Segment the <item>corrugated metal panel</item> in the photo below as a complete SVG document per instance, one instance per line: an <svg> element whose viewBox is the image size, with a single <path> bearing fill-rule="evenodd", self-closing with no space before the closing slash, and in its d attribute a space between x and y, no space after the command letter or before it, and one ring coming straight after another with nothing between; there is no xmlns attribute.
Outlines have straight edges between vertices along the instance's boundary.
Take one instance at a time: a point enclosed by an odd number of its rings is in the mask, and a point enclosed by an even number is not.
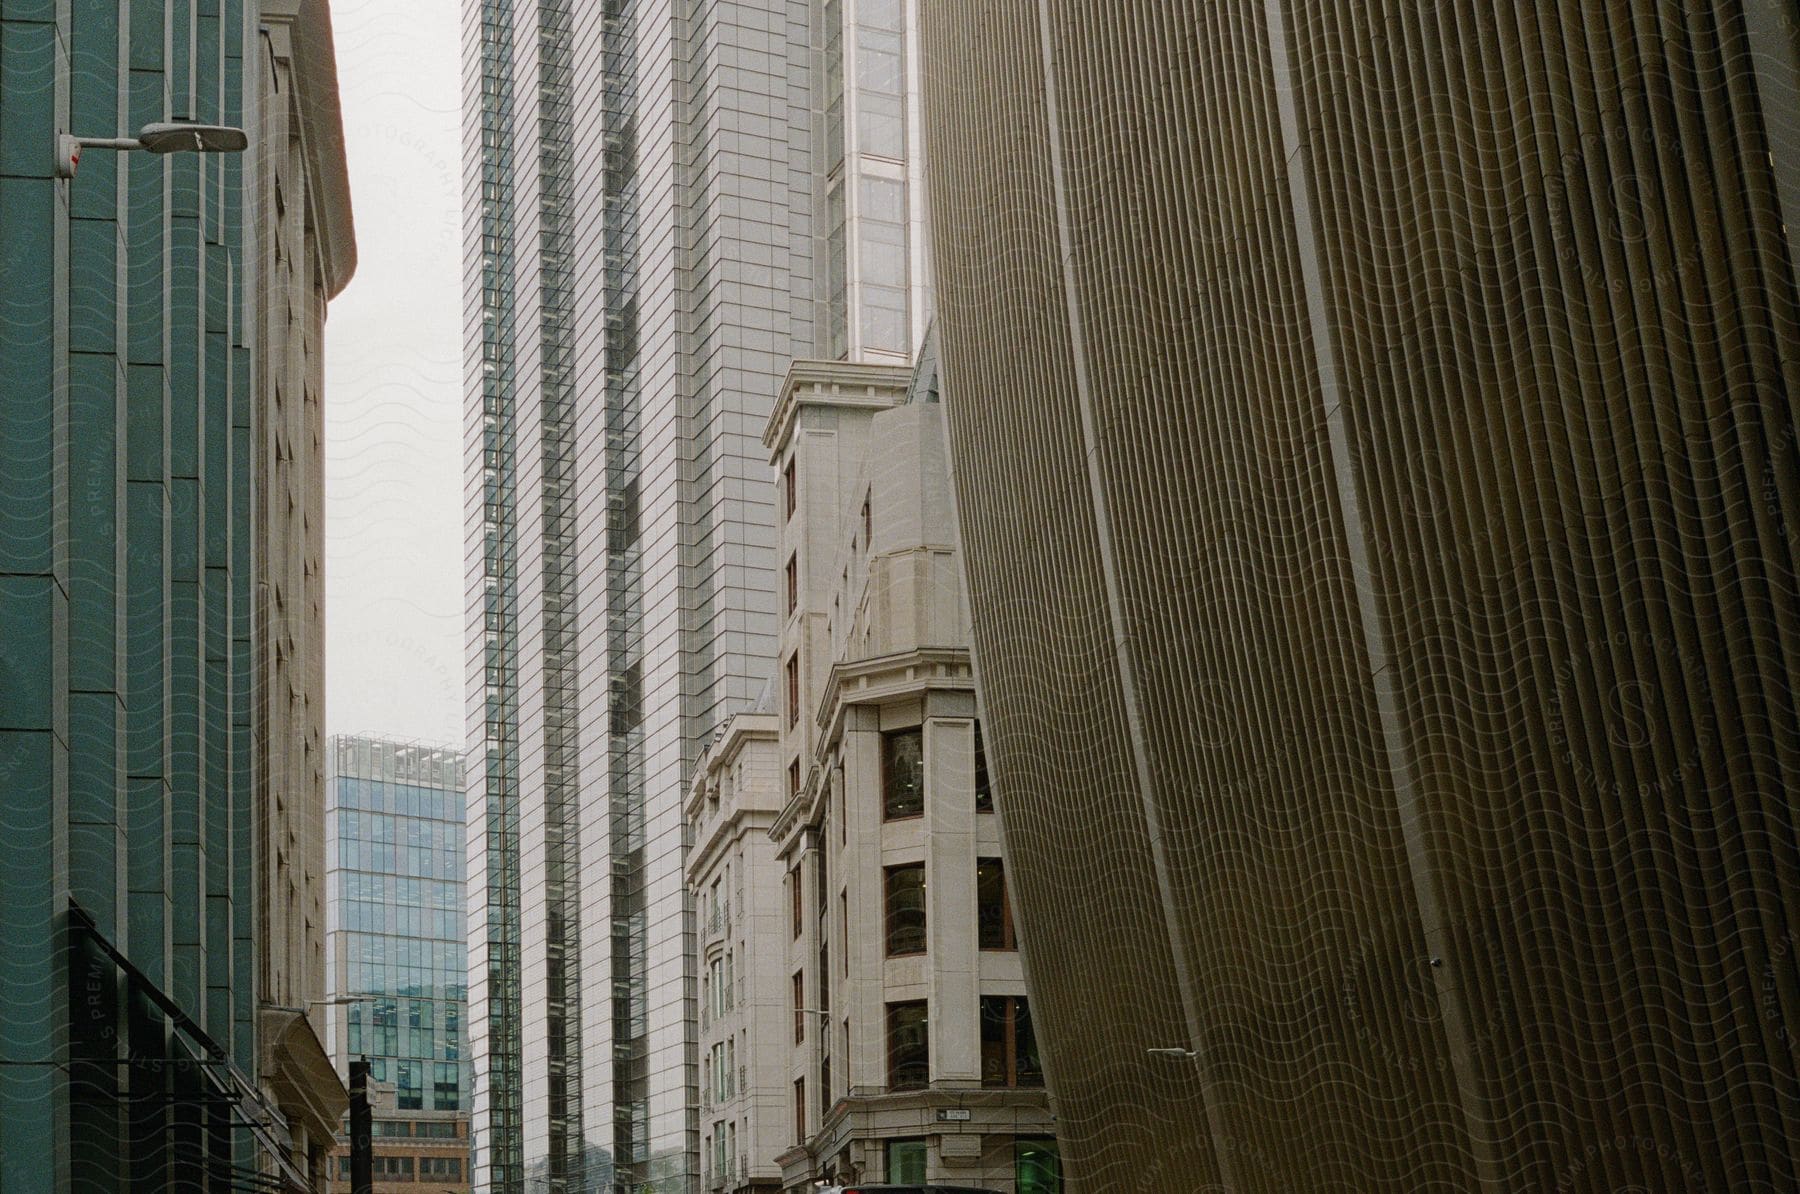
<svg viewBox="0 0 1800 1194"><path fill-rule="evenodd" d="M1769 143L1759 88L1793 76L1793 44L1750 40L1768 13L1649 4L1090 3L941 0L927 10L928 106L943 368L984 698L1034 986L1067 1159L1083 1189L1786 1189L1794 1186L1797 861L1790 791L1799 775L1795 287L1780 201L1800 146ZM1190 1072L1144 1049L1194 1043Z"/></svg>

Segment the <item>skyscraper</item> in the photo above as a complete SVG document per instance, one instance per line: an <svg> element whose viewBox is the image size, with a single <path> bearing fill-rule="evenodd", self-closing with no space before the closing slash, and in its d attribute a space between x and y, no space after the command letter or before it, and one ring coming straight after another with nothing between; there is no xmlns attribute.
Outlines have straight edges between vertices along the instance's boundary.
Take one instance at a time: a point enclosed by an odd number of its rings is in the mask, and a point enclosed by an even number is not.
<svg viewBox="0 0 1800 1194"><path fill-rule="evenodd" d="M683 893L681 808L687 777L715 726L756 699L773 655L775 570L767 462L759 437L791 356L814 354L821 323L847 320L847 301L834 305L814 289L824 183L812 170L820 149L813 55L824 47L807 0L697 6L671 0L514 3L471 0L465 5L466 107L469 731L471 747L471 990L477 1183L501 1192L540 1178L552 1190L684 1182L694 1174L698 1151L692 911ZM903 356L903 332L882 328Z"/></svg>
<svg viewBox="0 0 1800 1194"><path fill-rule="evenodd" d="M327 811L327 994L331 1001L328 1038L335 1070L346 1075L351 1059L367 1058L372 1081L392 1088L392 1104L378 1107L374 1121L375 1153L394 1162L376 1168L433 1181L434 1188L465 1183L472 1068L467 1036L466 902L463 761L459 751L354 736L337 736L330 740ZM348 1153L340 1149L334 1178L346 1180Z"/></svg>
<svg viewBox="0 0 1800 1194"><path fill-rule="evenodd" d="M330 1073L307 1006L320 990L323 795L319 748L320 357L326 308L356 267L329 15L325 2L225 2L213 5L8 3L0 12L0 654L0 1187L10 1192L125 1187L225 1190L278 1179L286 1189L318 1188L342 1087ZM243 128L247 152L154 154L89 148L72 178L59 177L58 134L125 140L146 124L185 120Z"/></svg>
<svg viewBox="0 0 1800 1194"><path fill-rule="evenodd" d="M1791 5L1558 4L934 0L924 12L932 214L944 390L984 714L1039 1035L1070 1176L1085 1190L1784 1190L1796 1186L1799 859L1793 794L1800 781L1800 485L1795 236L1800 227L1800 146Z"/></svg>

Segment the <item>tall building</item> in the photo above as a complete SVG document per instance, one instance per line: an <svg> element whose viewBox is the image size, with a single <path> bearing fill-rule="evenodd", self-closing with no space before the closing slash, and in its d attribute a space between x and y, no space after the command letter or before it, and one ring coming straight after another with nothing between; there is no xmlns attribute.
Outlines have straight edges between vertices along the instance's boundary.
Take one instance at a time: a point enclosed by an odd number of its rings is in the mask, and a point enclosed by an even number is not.
<svg viewBox="0 0 1800 1194"><path fill-rule="evenodd" d="M318 357L326 304L349 280L355 256L326 4L224 3L215 6L7 4L0 17L0 234L5 300L0 306L0 823L7 846L0 867L0 1187L8 1191L143 1188L230 1189L271 1181L293 1190L322 1189L324 1152L345 1092L327 1065L306 1001L316 992L322 924L316 901L324 813L317 754ZM248 153L154 155L93 148L73 178L58 178L58 132L111 139L169 119L245 128Z"/></svg>
<svg viewBox="0 0 1800 1194"><path fill-rule="evenodd" d="M263 1085L282 1113L317 1190L348 1098L342 1066L334 1066L324 1043L326 974L326 744L324 740L324 555L323 348L326 302L346 284L356 260L330 15L324 0L263 0L255 74L257 122L249 159L259 201L254 233L259 274L251 313L260 350L251 361L254 392L263 398L253 419L252 556L259 562L252 620L255 675L251 708L255 910L260 1064Z"/></svg>
<svg viewBox="0 0 1800 1194"><path fill-rule="evenodd" d="M842 4L799 0L693 5L673 0L470 2L465 4L465 235L469 740L477 761L471 781L471 994L477 1183L494 1190L676 1187L695 1179L700 1156L694 913L684 894L682 804L699 755L720 724L755 701L775 653L777 565L762 428L792 357L875 353L903 363L924 319L916 138L904 112L919 65L904 55L906 5L866 2L855 24Z"/></svg>
<svg viewBox="0 0 1800 1194"><path fill-rule="evenodd" d="M434 1189L468 1188L468 1129L473 1077L467 1030L467 909L464 767L459 751L355 736L337 736L330 741L327 815L329 1040L334 1068L347 1076L352 1059L368 1059L371 1081L383 1088L372 1124L376 1168L387 1180L429 1181ZM334 1156L336 1189L348 1189L348 1147Z"/></svg>
<svg viewBox="0 0 1800 1194"><path fill-rule="evenodd" d="M1800 212L1795 41L1781 6L1395 4L942 0L924 10L929 178L944 389L983 710L1040 1040L1070 1177L1085 1190L1780 1190L1796 1185L1796 785L1800 783L1800 473L1795 248Z"/></svg>
<svg viewBox="0 0 1800 1194"><path fill-rule="evenodd" d="M774 886L784 913L774 942L725 933L725 965L755 983L753 1015L786 1010L788 1035L777 1042L788 1121L775 1159L783 1190L806 1191L823 1182L888 1182L1059 1194L1055 1142L976 709L968 611L960 576L942 416L929 353L917 374L898 366L796 361L764 438L778 471L784 577L776 755L782 782L780 810L768 830L774 857L746 850L737 873L759 894ZM765 1070L768 1042L755 1038L748 1061Z"/></svg>

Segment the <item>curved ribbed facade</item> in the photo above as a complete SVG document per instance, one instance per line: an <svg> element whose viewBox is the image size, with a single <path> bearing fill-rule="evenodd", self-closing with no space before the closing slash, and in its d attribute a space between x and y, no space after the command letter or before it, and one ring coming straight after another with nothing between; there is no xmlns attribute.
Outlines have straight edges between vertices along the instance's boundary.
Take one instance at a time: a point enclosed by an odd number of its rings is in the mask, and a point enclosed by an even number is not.
<svg viewBox="0 0 1800 1194"><path fill-rule="evenodd" d="M1800 844L1791 794L1800 786L1800 475L1795 250L1800 213L1793 5L1555 4L939 0L926 10L928 157L943 373L982 696L1038 1025L1069 1173L1081 1190L1788 1190L1800 1181L1791 1141L1800 1135Z"/></svg>

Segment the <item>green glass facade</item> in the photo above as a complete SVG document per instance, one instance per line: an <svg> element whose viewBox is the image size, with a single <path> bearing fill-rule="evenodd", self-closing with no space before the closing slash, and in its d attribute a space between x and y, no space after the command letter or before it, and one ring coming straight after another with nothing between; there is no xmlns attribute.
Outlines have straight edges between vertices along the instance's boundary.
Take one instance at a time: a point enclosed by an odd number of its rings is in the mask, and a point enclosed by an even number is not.
<svg viewBox="0 0 1800 1194"><path fill-rule="evenodd" d="M233 1127L215 1096L254 1070L251 883L251 335L243 298L256 286L246 254L244 157L87 151L74 181L54 178L56 131L106 137L172 117L247 126L243 59L256 34L255 9L235 0L8 1L0 6L0 655L0 1037L0 1187L9 1193L163 1181L224 1189L233 1167L252 1163L252 1133Z"/></svg>

